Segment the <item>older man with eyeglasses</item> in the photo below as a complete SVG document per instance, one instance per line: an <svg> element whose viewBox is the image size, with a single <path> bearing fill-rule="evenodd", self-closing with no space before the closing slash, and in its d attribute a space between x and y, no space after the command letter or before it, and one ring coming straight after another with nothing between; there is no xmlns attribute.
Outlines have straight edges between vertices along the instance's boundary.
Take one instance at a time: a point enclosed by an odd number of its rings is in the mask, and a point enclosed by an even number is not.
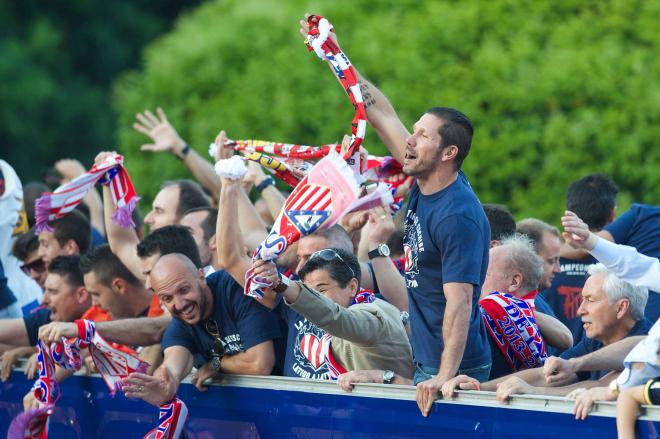
<svg viewBox="0 0 660 439"><path fill-rule="evenodd" d="M274 284L273 290L281 295L286 305L325 332L324 337L305 339L287 349L295 349L315 363L326 365L330 379L336 380L344 373L359 370L373 371L372 375L379 375L374 381L385 383L409 383L413 375L412 352L399 310L391 304L377 298L370 292L360 289L361 267L354 255L342 249L327 248L313 253L298 273L303 282L292 282L278 272L274 263L256 260L253 265L256 274L266 278Z"/></svg>

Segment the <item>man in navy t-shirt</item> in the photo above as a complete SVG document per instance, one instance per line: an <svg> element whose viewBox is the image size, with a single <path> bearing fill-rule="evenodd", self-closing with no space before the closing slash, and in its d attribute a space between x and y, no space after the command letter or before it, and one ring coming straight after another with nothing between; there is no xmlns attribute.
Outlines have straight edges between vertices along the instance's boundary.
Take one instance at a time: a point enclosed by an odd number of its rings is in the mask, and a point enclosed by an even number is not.
<svg viewBox="0 0 660 439"><path fill-rule="evenodd" d="M252 299L244 295L241 287L225 271L219 271L205 278L202 271L197 269L189 259L181 254L173 253L161 257L152 269L149 278L151 286L174 318L165 332L161 344L164 354L163 363L153 376L135 373L125 379L125 389L127 397L136 397L158 406L171 400L174 396L182 379L189 373L193 365L200 369L192 382L201 390L205 388L202 382L220 373L264 375L270 374L275 364L273 341L281 336L276 317Z"/></svg>
<svg viewBox="0 0 660 439"><path fill-rule="evenodd" d="M360 76L360 83L368 119L392 154L403 166L403 172L417 180L411 189L404 225L404 248L406 260L406 282L409 298L411 334L411 342L416 363L417 403L423 415L427 416L443 384L459 371L472 373L476 378L487 379L491 367L490 351L477 303L487 268L490 233L488 222L480 203L460 169L470 150L473 128L466 115L450 107L432 107L414 124L412 134L408 131L385 96L375 87Z"/></svg>

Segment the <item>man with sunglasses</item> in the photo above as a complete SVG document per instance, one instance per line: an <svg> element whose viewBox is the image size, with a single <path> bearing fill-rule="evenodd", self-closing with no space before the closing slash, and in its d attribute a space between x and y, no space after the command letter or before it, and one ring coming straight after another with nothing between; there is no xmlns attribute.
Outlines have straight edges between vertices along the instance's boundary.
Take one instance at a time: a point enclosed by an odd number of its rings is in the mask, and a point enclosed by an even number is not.
<svg viewBox="0 0 660 439"><path fill-rule="evenodd" d="M157 406L172 400L182 379L189 373L193 366L200 368L197 375L196 384L200 390L207 390L203 384L204 378L211 378L221 373L261 375L269 375L275 364L274 340L280 337L279 326L276 317L265 308L243 294L242 288L224 271L220 270L205 278L202 271L196 268L188 258L181 254L174 253L162 256L155 264L149 276L151 286L173 317L161 343L164 356L162 364L152 376L135 373L126 378L124 387L127 397L137 397Z"/></svg>
<svg viewBox="0 0 660 439"><path fill-rule="evenodd" d="M416 365L417 403L423 415L427 416L443 384L461 371L467 370L485 379L489 376L491 361L490 351L478 308L478 299L487 268L490 236L489 225L481 205L461 169L462 163L469 153L473 132L472 124L466 115L456 109L445 107L432 107L424 113L409 132L384 94L358 73L359 82L363 97L368 120L390 152L403 166L404 174L416 177L416 183L411 187L404 225L405 268L410 310L411 339ZM308 13L300 22L302 35L306 38L310 29L309 20L314 18ZM337 38L331 31L330 37L339 48Z"/></svg>
<svg viewBox="0 0 660 439"><path fill-rule="evenodd" d="M30 231L18 237L14 243L12 249L12 253L18 260L22 261L21 270L36 282L43 290L47 274L46 265L44 261L38 254L39 242L37 237L31 229Z"/></svg>
<svg viewBox="0 0 660 439"><path fill-rule="evenodd" d="M376 299L372 293L360 289L361 270L357 259L349 252L339 249L328 248L313 253L298 273L303 282L293 283L278 273L275 263L256 260L253 265L256 274L272 281L274 291L281 294L286 305L324 331L326 335L317 340L307 340L299 347L307 357L326 365L331 379L337 379L339 375L348 371L376 369L384 370L382 383L392 383L395 377L412 378L413 372L412 353L406 332L398 309L384 300Z"/></svg>

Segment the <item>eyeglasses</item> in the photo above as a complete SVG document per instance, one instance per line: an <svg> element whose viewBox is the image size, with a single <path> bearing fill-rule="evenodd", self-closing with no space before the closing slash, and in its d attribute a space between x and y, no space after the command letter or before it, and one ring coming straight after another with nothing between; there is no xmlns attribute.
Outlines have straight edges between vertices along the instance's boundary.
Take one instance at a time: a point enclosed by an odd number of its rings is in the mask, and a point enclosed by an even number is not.
<svg viewBox="0 0 660 439"><path fill-rule="evenodd" d="M224 351L223 344L220 335L219 328L217 322L213 319L204 322L204 327L206 332L214 338L214 345L212 349L212 356L224 356Z"/></svg>
<svg viewBox="0 0 660 439"><path fill-rule="evenodd" d="M31 271L35 271L39 273L45 272L46 268L45 262L40 258L29 263L25 264L20 267L23 272L28 275L30 275Z"/></svg>
<svg viewBox="0 0 660 439"><path fill-rule="evenodd" d="M309 257L309 261L314 259L319 258L325 261L329 262L335 259L338 259L345 264L347 268L351 271L353 278L357 278L354 271L350 265L341 257L341 255L331 248L327 248L321 250L314 253Z"/></svg>

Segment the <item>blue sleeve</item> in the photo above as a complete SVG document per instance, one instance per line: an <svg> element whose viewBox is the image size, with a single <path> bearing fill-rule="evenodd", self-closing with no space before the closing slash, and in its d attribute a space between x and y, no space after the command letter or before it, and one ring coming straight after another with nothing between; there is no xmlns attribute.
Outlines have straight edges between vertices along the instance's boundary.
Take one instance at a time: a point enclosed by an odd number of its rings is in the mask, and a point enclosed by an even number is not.
<svg viewBox="0 0 660 439"><path fill-rule="evenodd" d="M5 274L3 266L0 260L0 310L5 308L14 303L17 299L8 285L8 280Z"/></svg>
<svg viewBox="0 0 660 439"><path fill-rule="evenodd" d="M540 312L550 316L556 318L556 316L553 310L546 300L539 293L534 300L535 308Z"/></svg>
<svg viewBox="0 0 660 439"><path fill-rule="evenodd" d="M277 313L272 312L252 298L244 295L242 289L236 284L231 294L232 302L232 310L239 332L243 349L246 350L263 342L280 337L280 332Z"/></svg>
<svg viewBox="0 0 660 439"><path fill-rule="evenodd" d="M636 220L636 213L632 207L613 222L606 226L605 230L609 232L613 237L616 243L625 245L628 241L630 232L631 231Z"/></svg>
<svg viewBox="0 0 660 439"><path fill-rule="evenodd" d="M191 353L196 352L195 345L191 332L185 323L174 317L166 329L161 342L161 350L164 351L169 347L176 346L181 346L185 348Z"/></svg>
<svg viewBox="0 0 660 439"><path fill-rule="evenodd" d="M593 341L588 338L585 335L580 342L564 352L559 357L566 360L573 358L583 356L594 351Z"/></svg>
<svg viewBox="0 0 660 439"><path fill-rule="evenodd" d="M50 323L50 310L46 309L39 309L24 317L23 318L29 341L31 346L36 346L38 339L38 333L39 327L44 325Z"/></svg>
<svg viewBox="0 0 660 439"><path fill-rule="evenodd" d="M470 218L459 215L453 215L443 220L435 229L434 242L441 249L442 259L442 282L469 283L475 285L481 285L481 264L483 257L483 245L480 239L482 234L476 223Z"/></svg>

